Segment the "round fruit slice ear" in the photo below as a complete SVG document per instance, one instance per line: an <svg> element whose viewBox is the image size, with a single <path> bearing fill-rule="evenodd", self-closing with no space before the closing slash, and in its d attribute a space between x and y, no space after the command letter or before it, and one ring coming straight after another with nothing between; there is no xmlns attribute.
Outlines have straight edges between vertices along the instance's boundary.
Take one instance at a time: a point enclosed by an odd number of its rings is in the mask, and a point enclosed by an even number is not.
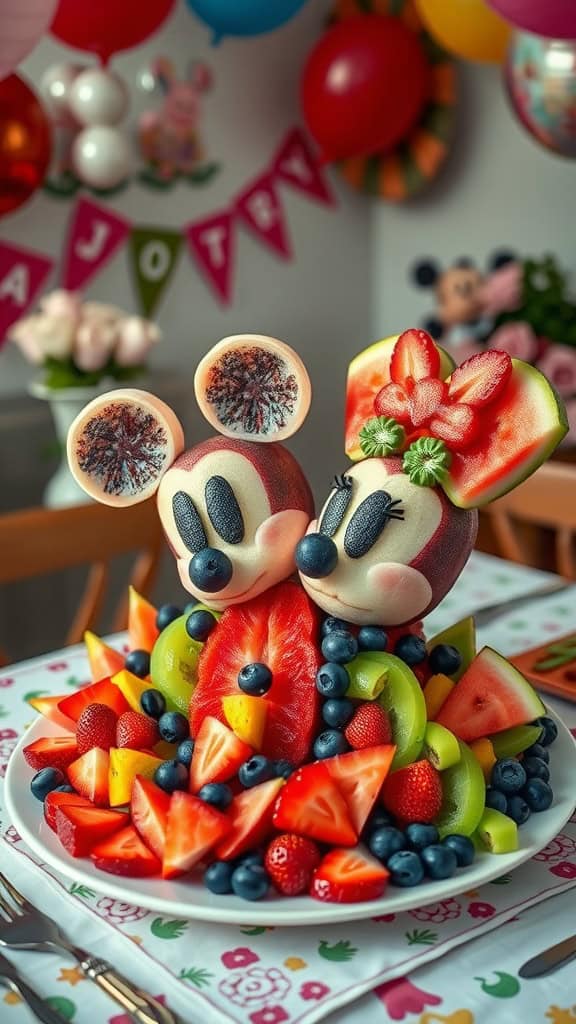
<svg viewBox="0 0 576 1024"><path fill-rule="evenodd" d="M200 362L196 370L194 383L197 402L205 418L218 432L230 437L261 442L281 441L295 434L306 418L311 403L311 383L305 367L298 355L286 344L271 337L247 334L228 337L217 343Z"/></svg>
<svg viewBox="0 0 576 1024"><path fill-rule="evenodd" d="M113 391L98 397L88 404L76 418L68 432L67 451L69 465L73 476L90 497L107 505L121 507L139 503L154 494L164 474L185 446L182 427L174 412L161 400L146 392L133 389Z"/></svg>

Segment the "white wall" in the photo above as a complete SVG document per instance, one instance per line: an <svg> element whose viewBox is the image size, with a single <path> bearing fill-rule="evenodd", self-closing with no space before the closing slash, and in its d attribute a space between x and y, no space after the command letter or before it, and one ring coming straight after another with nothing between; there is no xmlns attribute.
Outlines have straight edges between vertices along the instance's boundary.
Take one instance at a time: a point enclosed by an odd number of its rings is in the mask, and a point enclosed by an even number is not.
<svg viewBox="0 0 576 1024"><path fill-rule="evenodd" d="M373 202L373 282L372 305L373 333L382 337L418 323L433 310L433 295L427 290L419 290L409 282L409 269L418 257L431 255L446 265L459 256L469 255L483 266L494 248L511 247L525 256L554 252L566 269L576 271L576 163L553 156L530 139L509 110L497 67L466 64L460 68L461 94L460 115L453 150L443 174L421 198L398 206Z"/></svg>

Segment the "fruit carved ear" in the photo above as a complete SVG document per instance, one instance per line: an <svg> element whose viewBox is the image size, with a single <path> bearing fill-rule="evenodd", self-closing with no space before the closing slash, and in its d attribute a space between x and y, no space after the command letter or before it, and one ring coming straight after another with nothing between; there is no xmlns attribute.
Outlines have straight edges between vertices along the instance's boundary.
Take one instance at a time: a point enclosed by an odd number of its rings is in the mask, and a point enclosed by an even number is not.
<svg viewBox="0 0 576 1024"><path fill-rule="evenodd" d="M185 446L182 427L174 412L161 400L146 392L134 389L114 390L99 397L88 404L76 418L69 430L67 444L67 453L70 469L77 482L91 498L109 506L124 507L144 501L155 493L162 477Z"/></svg>
<svg viewBox="0 0 576 1024"><path fill-rule="evenodd" d="M227 337L216 344L199 363L195 374L194 385L196 397L201 412L214 429L225 436L256 442L273 442L285 440L297 432L307 416L311 400L311 383L305 367L299 356L285 343L267 336L246 334Z"/></svg>

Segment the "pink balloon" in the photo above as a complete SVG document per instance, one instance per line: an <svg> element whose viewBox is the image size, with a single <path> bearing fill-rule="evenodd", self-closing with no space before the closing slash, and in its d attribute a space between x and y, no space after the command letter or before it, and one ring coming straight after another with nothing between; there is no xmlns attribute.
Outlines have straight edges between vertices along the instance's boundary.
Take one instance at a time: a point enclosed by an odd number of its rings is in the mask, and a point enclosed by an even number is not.
<svg viewBox="0 0 576 1024"><path fill-rule="evenodd" d="M50 26L57 4L57 0L0 0L0 81L12 72L17 66L33 49Z"/></svg>
<svg viewBox="0 0 576 1024"><path fill-rule="evenodd" d="M488 4L499 14L517 28L550 38L565 39L576 39L576 5L575 0L488 0Z"/></svg>

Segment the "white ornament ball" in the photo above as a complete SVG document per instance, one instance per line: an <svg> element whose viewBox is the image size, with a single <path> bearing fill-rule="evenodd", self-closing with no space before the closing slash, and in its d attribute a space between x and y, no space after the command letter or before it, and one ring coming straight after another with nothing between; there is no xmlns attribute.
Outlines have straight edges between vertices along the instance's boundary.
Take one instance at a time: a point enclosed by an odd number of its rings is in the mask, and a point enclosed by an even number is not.
<svg viewBox="0 0 576 1024"><path fill-rule="evenodd" d="M75 139L72 150L72 160L75 172L84 184L97 189L108 189L116 187L126 180L130 173L132 160L131 148L126 137L122 131L106 125L89 126L82 130Z"/></svg>
<svg viewBox="0 0 576 1024"><path fill-rule="evenodd" d="M40 93L47 111L51 118L56 122L61 124L72 119L69 105L71 88L76 79L85 69L80 65L61 63L48 68L43 75L40 82Z"/></svg>
<svg viewBox="0 0 576 1024"><path fill-rule="evenodd" d="M70 90L70 108L77 121L85 125L116 125L124 118L128 108L128 91L122 79L112 72L104 68L90 68L78 75Z"/></svg>

